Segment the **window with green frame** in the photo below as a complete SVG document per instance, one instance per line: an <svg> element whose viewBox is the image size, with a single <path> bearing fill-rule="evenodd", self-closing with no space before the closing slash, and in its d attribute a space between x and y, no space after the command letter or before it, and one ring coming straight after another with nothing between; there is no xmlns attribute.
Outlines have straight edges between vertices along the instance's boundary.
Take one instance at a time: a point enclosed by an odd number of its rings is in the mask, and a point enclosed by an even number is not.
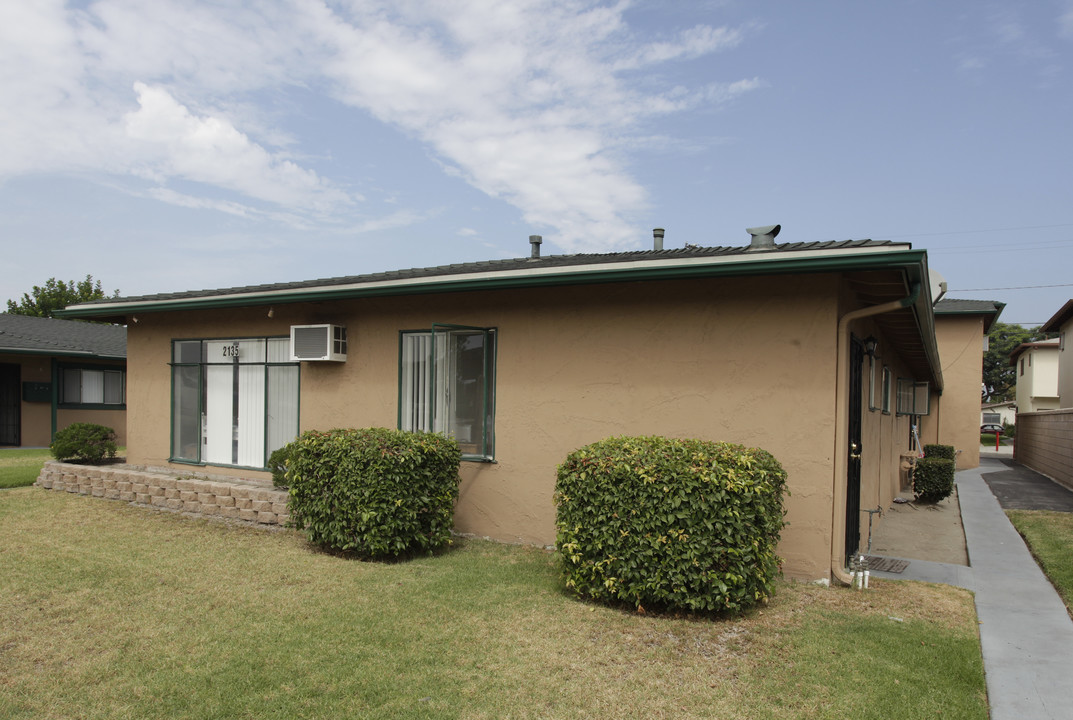
<svg viewBox="0 0 1073 720"><path fill-rule="evenodd" d="M174 340L172 344L172 426L171 459L180 462L259 468L266 467L269 454L297 437L299 423L299 363L289 361L289 338L258 337L248 338Z"/></svg>
<svg viewBox="0 0 1073 720"><path fill-rule="evenodd" d="M430 330L400 332L399 397L398 427L403 430L440 432L454 438L459 442L464 459L491 461L494 457L494 415L496 329L434 323Z"/></svg>
<svg viewBox="0 0 1073 720"><path fill-rule="evenodd" d="M99 366L77 366L64 364L58 367L59 389L58 401L60 406L96 406L104 408L119 408L125 406L125 372L122 368Z"/></svg>
<svg viewBox="0 0 1073 720"><path fill-rule="evenodd" d="M929 383L922 381L916 381L899 377L897 387L897 415L929 415L930 389Z"/></svg>

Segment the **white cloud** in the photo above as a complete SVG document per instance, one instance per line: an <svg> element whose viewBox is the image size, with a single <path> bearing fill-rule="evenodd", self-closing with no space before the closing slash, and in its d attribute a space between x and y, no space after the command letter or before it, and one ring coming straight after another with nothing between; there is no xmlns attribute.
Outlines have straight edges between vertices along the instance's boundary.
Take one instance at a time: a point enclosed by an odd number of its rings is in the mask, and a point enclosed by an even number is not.
<svg viewBox="0 0 1073 720"><path fill-rule="evenodd" d="M336 204L345 204L349 199L341 192L330 188L313 172L302 168L293 162L254 143L226 120L214 116L196 117L163 89L136 82L134 89L138 96L139 110L126 114L123 120L128 137L141 144L140 163L134 170L150 177L178 177L238 192L249 197L286 206L300 206L317 211L326 211Z"/></svg>
<svg viewBox="0 0 1073 720"><path fill-rule="evenodd" d="M325 0L290 0L266 4L224 4L174 0L101 0L76 10L60 0L0 3L0 178L30 172L91 172L138 177L160 201L244 216L283 218L292 223L325 222L336 228L414 222L421 210L372 221L354 218L359 195L341 190L345 183L318 173L301 149L312 141L283 120L301 110L266 105L264 99L290 87L314 94L329 89L336 98L427 144L447 170L483 191L516 206L528 223L568 250L626 247L641 238L634 221L648 197L622 153L636 145L647 120L702 105L724 103L761 85L755 78L681 88L644 75L647 71L737 46L744 30L700 25L649 37L630 28L623 17L630 3L587 0ZM180 193L168 183L193 183Z"/></svg>
<svg viewBox="0 0 1073 720"><path fill-rule="evenodd" d="M626 3L609 6L561 2L554 0L531 0L509 4L459 1L443 3L353 4L351 17L307 5L310 30L334 53L327 72L338 81L339 97L417 135L473 185L520 208L527 222L557 229L554 241L570 250L629 246L640 236L632 220L647 202L644 187L631 176L617 152L643 120L705 102L724 102L760 85L753 79L688 92L646 93L630 85L621 73L672 60L698 57L740 43L741 31L695 25L670 41L640 44L622 20Z"/></svg>

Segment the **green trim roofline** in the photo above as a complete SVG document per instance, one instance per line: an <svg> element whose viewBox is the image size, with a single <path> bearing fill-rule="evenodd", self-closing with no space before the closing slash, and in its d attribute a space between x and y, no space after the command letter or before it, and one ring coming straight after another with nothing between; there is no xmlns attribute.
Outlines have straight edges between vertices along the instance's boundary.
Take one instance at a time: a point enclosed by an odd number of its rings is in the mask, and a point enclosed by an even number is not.
<svg viewBox="0 0 1073 720"><path fill-rule="evenodd" d="M307 302L421 294L715 277L774 275L805 273L899 270L904 273L907 289L919 282L925 290L915 300L912 307L936 385L942 386L929 288L926 250L915 250L907 243L857 241L850 244L816 243L790 248L784 245L773 251L751 252L743 248L704 248L693 251L659 251L580 256L552 256L376 274L319 281L149 296L129 299L105 299L71 306L56 313L62 317L127 322L128 317L141 313L262 306Z"/></svg>
<svg viewBox="0 0 1073 720"><path fill-rule="evenodd" d="M351 283L296 287L282 284L277 288L224 290L213 292L155 296L131 300L120 298L73 305L56 312L59 317L117 319L128 314L197 309L210 309L384 296L517 288L702 277L735 276L885 269L918 266L922 277L926 266L926 251L894 246L874 246L850 250L827 250L641 260L633 262L594 262L590 264L542 267L536 258L533 266L517 269L475 271L471 273L428 275L384 280L375 275L355 277Z"/></svg>

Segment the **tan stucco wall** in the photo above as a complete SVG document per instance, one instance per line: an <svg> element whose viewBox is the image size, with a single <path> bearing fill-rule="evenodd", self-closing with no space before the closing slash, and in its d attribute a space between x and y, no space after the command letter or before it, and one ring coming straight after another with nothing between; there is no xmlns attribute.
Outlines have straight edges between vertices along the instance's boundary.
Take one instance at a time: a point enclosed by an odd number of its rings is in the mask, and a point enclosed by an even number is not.
<svg viewBox="0 0 1073 720"><path fill-rule="evenodd" d="M268 307L143 315L128 327L128 461L153 466L168 465L171 400L169 357L172 339L284 336L293 324L338 323L348 328L349 351L346 363L302 363L300 429L397 425L399 331L431 328L432 322L497 327L496 463L463 463L456 530L510 542L553 545L555 509L552 500L556 467L572 449L613 435L655 434L729 441L768 449L789 473L788 516L779 550L788 576L803 579L829 578L833 537L842 545L845 509L832 510L835 457L835 417L845 398L835 398L837 314L858 307L837 275L658 282L414 296L275 306L270 318ZM887 504L900 489L899 456L908 446L908 418L869 411L865 396L863 414L862 509ZM907 373L891 344L880 338L895 379ZM879 332L869 320L850 328L860 338ZM213 473L250 476L250 470L213 467ZM867 540L867 515L862 516L862 546ZM868 392L867 368L862 393Z"/></svg>
<svg viewBox="0 0 1073 720"><path fill-rule="evenodd" d="M957 456L957 469L978 468L980 457L980 408L984 334L984 317L979 315L937 315L935 319L936 333L944 384L941 396L933 393L931 399L931 412L921 420L921 443L926 444L935 443L954 446Z"/></svg>
<svg viewBox="0 0 1073 720"><path fill-rule="evenodd" d="M397 425L399 331L445 322L498 328L496 399L496 464L464 463L456 529L516 543L554 544L554 468L572 449L615 434L657 434L725 440L769 449L789 472L788 525L780 548L789 576L805 578L827 577L829 557L834 409L832 389L835 351L833 278L819 275L768 282L764 278L609 285L570 288L436 295L276 307L270 319L266 308L143 316L128 329L128 407L132 414L128 442L130 462L165 466L169 451L170 340L178 338L284 335L292 323L335 322L348 327L349 353L346 364L304 363L301 372L301 429Z"/></svg>
<svg viewBox="0 0 1073 720"><path fill-rule="evenodd" d="M20 442L22 447L47 447L52 441L51 402L28 402L22 401L20 408ZM59 408L57 412L57 429L62 429L75 422L87 422L105 425L114 429L120 446L126 443L126 410L76 410ZM35 382L52 383L52 357L45 355L12 355L0 355L0 362L20 366L20 383ZM82 365L115 365L114 361L110 362L81 359L59 358L58 362Z"/></svg>

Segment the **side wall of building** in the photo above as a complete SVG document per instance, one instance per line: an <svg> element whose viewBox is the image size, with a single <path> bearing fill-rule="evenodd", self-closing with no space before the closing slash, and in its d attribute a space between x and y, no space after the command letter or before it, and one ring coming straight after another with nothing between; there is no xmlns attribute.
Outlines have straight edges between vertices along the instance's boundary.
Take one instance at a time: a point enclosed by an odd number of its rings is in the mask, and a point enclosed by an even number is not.
<svg viewBox="0 0 1073 720"><path fill-rule="evenodd" d="M837 275L807 276L633 283L393 297L212 311L141 314L128 331L129 462L152 466L168 466L170 450L171 341L177 339L285 336L292 324L332 323L347 326L349 347L346 363L302 363L300 373L300 429L398 425L401 332L445 323L497 329L494 463L464 462L455 529L508 542L551 545L555 540L553 495L556 467L571 450L616 435L662 435L734 442L770 450L789 472L788 522L779 550L790 578L828 578L831 557L836 360L840 281ZM907 419L869 410L865 399L863 429L867 437L862 484L862 506L889 502L899 485L898 458L909 438ZM212 467L212 473L250 475L249 469ZM904 372L891 352L895 377Z"/></svg>
<svg viewBox="0 0 1073 720"><path fill-rule="evenodd" d="M936 335L944 383L942 395L932 395L929 415L921 418L920 429L922 444L935 443L954 446L957 456L957 469L978 468L980 459L980 407L984 338L983 315L936 315Z"/></svg>

